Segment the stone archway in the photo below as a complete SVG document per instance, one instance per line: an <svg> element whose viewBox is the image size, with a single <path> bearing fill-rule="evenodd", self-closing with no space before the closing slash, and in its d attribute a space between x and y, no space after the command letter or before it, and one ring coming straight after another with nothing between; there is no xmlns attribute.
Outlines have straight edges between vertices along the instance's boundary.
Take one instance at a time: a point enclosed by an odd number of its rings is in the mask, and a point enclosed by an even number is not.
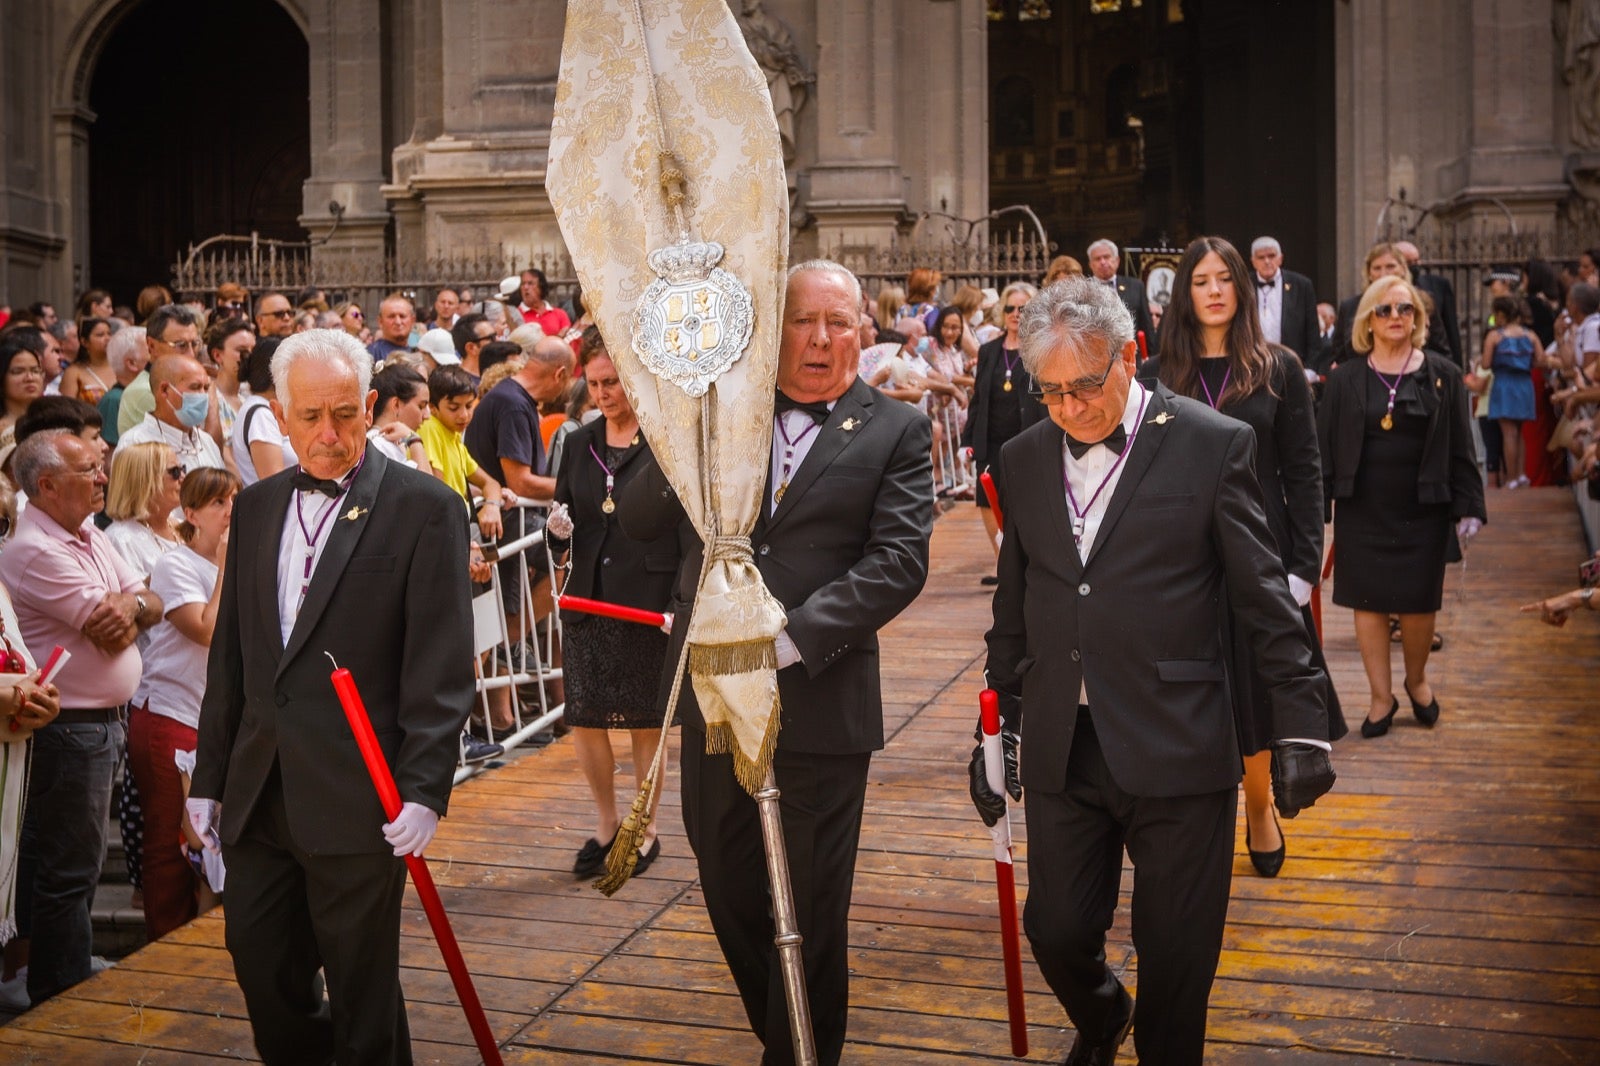
<svg viewBox="0 0 1600 1066"><path fill-rule="evenodd" d="M69 180L68 241L74 292L91 284L111 289L119 301L130 301L140 285L167 280L173 259L187 243L221 232L251 232L292 239L305 236L297 221L302 187L310 172L309 65L305 14L296 1L244 0L221 6L201 0L100 0L88 9L70 34L58 77L55 117L58 172Z"/></svg>

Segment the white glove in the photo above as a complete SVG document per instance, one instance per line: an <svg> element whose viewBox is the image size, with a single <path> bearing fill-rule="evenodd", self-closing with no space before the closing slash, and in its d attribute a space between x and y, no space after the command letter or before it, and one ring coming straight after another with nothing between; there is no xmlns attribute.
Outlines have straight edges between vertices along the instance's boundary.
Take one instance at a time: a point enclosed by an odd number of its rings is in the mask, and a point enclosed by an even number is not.
<svg viewBox="0 0 1600 1066"><path fill-rule="evenodd" d="M1291 594L1298 606L1303 607L1309 605L1314 585L1291 573L1288 577L1288 582Z"/></svg>
<svg viewBox="0 0 1600 1066"><path fill-rule="evenodd" d="M674 614L671 612L663 612L664 621L658 628L664 633L669 635L671 634L674 621Z"/></svg>
<svg viewBox="0 0 1600 1066"><path fill-rule="evenodd" d="M777 668L781 670L789 666L803 661L797 647L786 631L780 631L776 639L776 652Z"/></svg>
<svg viewBox="0 0 1600 1066"><path fill-rule="evenodd" d="M191 827L203 843L207 850L220 851L220 839L215 828L220 819L220 804L214 800L191 797L185 800L185 812Z"/></svg>
<svg viewBox="0 0 1600 1066"><path fill-rule="evenodd" d="M994 536L994 543L997 550L1001 549L1003 542L1003 531L997 531Z"/></svg>
<svg viewBox="0 0 1600 1066"><path fill-rule="evenodd" d="M383 825L382 830L385 839L393 848L394 856L401 857L415 855L420 857L436 833L438 824L438 813L419 803L405 802L394 821Z"/></svg>
<svg viewBox="0 0 1600 1066"><path fill-rule="evenodd" d="M574 528L570 513L566 505L561 503L557 503L552 506L546 520L546 533L555 539L570 540Z"/></svg>
<svg viewBox="0 0 1600 1066"><path fill-rule="evenodd" d="M1482 527L1482 521L1475 517L1469 516L1459 519L1456 528L1457 536L1463 545L1477 535Z"/></svg>

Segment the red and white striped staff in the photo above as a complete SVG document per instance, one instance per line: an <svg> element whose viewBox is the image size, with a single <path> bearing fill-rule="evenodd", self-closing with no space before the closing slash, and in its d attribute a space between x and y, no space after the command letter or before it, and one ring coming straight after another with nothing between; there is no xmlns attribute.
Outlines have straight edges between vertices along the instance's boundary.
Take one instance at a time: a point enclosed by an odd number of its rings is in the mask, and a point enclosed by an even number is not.
<svg viewBox="0 0 1600 1066"><path fill-rule="evenodd" d="M1009 1025L1013 1055L1020 1058L1028 1054L1027 1030L1008 802L1007 814L990 827L993 842L1000 915ZM987 782L990 789L1003 800L1007 795L1004 773L998 695L993 689L984 689L980 694L980 724Z"/></svg>

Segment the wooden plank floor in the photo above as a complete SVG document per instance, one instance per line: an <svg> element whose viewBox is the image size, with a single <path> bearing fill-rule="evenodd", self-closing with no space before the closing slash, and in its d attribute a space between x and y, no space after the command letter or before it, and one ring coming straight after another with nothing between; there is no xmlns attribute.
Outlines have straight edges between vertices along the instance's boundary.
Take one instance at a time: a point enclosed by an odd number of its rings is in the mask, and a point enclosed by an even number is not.
<svg viewBox="0 0 1600 1066"><path fill-rule="evenodd" d="M1224 955L1211 1003L1209 1062L1326 1064L1389 1062L1499 1064L1600 1063L1600 713L1594 693L1600 618L1579 616L1562 631L1516 616L1518 603L1570 587L1582 550L1570 496L1557 489L1491 493L1492 523L1471 550L1464 579L1453 572L1440 622L1449 642L1433 663L1444 718L1431 733L1402 715L1388 738L1337 744L1338 790L1287 827L1289 859L1276 881L1253 876L1240 840ZM610 901L566 873L587 829L585 792L568 743L561 741L460 786L430 862L508 1062L753 1064L760 1057L709 929L680 825L675 781L662 802L663 859ZM989 562L979 522L965 507L938 522L930 590L886 633L883 660L890 745L874 762L852 920L851 1064L928 1064L1008 1058L989 846L963 786L989 597L976 581ZM201 1063L254 1058L250 1036L215 912L0 1030L0 1063ZM409 896L402 958L418 1062L469 1063L478 1059L415 897ZM1073 1032L1028 960L1032 1061L1061 1061ZM1352 721L1363 713L1366 692L1347 611L1328 610L1327 652ZM1107 953L1137 983L1124 905Z"/></svg>

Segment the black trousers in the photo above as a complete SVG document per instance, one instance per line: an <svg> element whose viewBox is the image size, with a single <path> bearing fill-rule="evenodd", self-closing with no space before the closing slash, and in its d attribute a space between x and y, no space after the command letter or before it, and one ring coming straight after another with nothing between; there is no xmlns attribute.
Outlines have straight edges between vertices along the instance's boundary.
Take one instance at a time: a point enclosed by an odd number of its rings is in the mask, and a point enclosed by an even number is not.
<svg viewBox="0 0 1600 1066"><path fill-rule="evenodd" d="M762 1066L786 1066L795 1062L781 971L774 941L775 929L757 805L735 779L731 755L705 755L705 735L692 727L683 728L681 779L684 824L697 860L708 914L756 1035L765 1044ZM846 1033L848 1002L848 914L871 753L823 756L778 750L773 770L780 793L780 811L804 962L807 992L819 1065L838 1064Z"/></svg>
<svg viewBox="0 0 1600 1066"><path fill-rule="evenodd" d="M398 971L401 902L406 876L405 864L388 852L325 856L307 854L292 842L280 786L275 772L238 844L224 846L227 875L225 903L226 941L248 1010L258 1051L266 1066L300 1066L336 1062L341 1066L409 1066L413 1059ZM324 971L331 1012L316 974Z"/></svg>
<svg viewBox="0 0 1600 1066"><path fill-rule="evenodd" d="M1230 889L1238 790L1169 798L1136 797L1120 789L1112 778L1087 711L1080 708L1069 759L1066 790L1057 794L1030 789L1026 796L1029 889L1023 924L1041 971L1078 1031L1093 1042L1110 1038L1119 1019L1121 984L1106 963L1105 942L1118 899L1124 845L1134 866L1132 936L1138 959L1137 1006L1134 1040L1140 1062L1165 1066L1199 1065L1203 1059L1208 999L1219 959Z"/></svg>

